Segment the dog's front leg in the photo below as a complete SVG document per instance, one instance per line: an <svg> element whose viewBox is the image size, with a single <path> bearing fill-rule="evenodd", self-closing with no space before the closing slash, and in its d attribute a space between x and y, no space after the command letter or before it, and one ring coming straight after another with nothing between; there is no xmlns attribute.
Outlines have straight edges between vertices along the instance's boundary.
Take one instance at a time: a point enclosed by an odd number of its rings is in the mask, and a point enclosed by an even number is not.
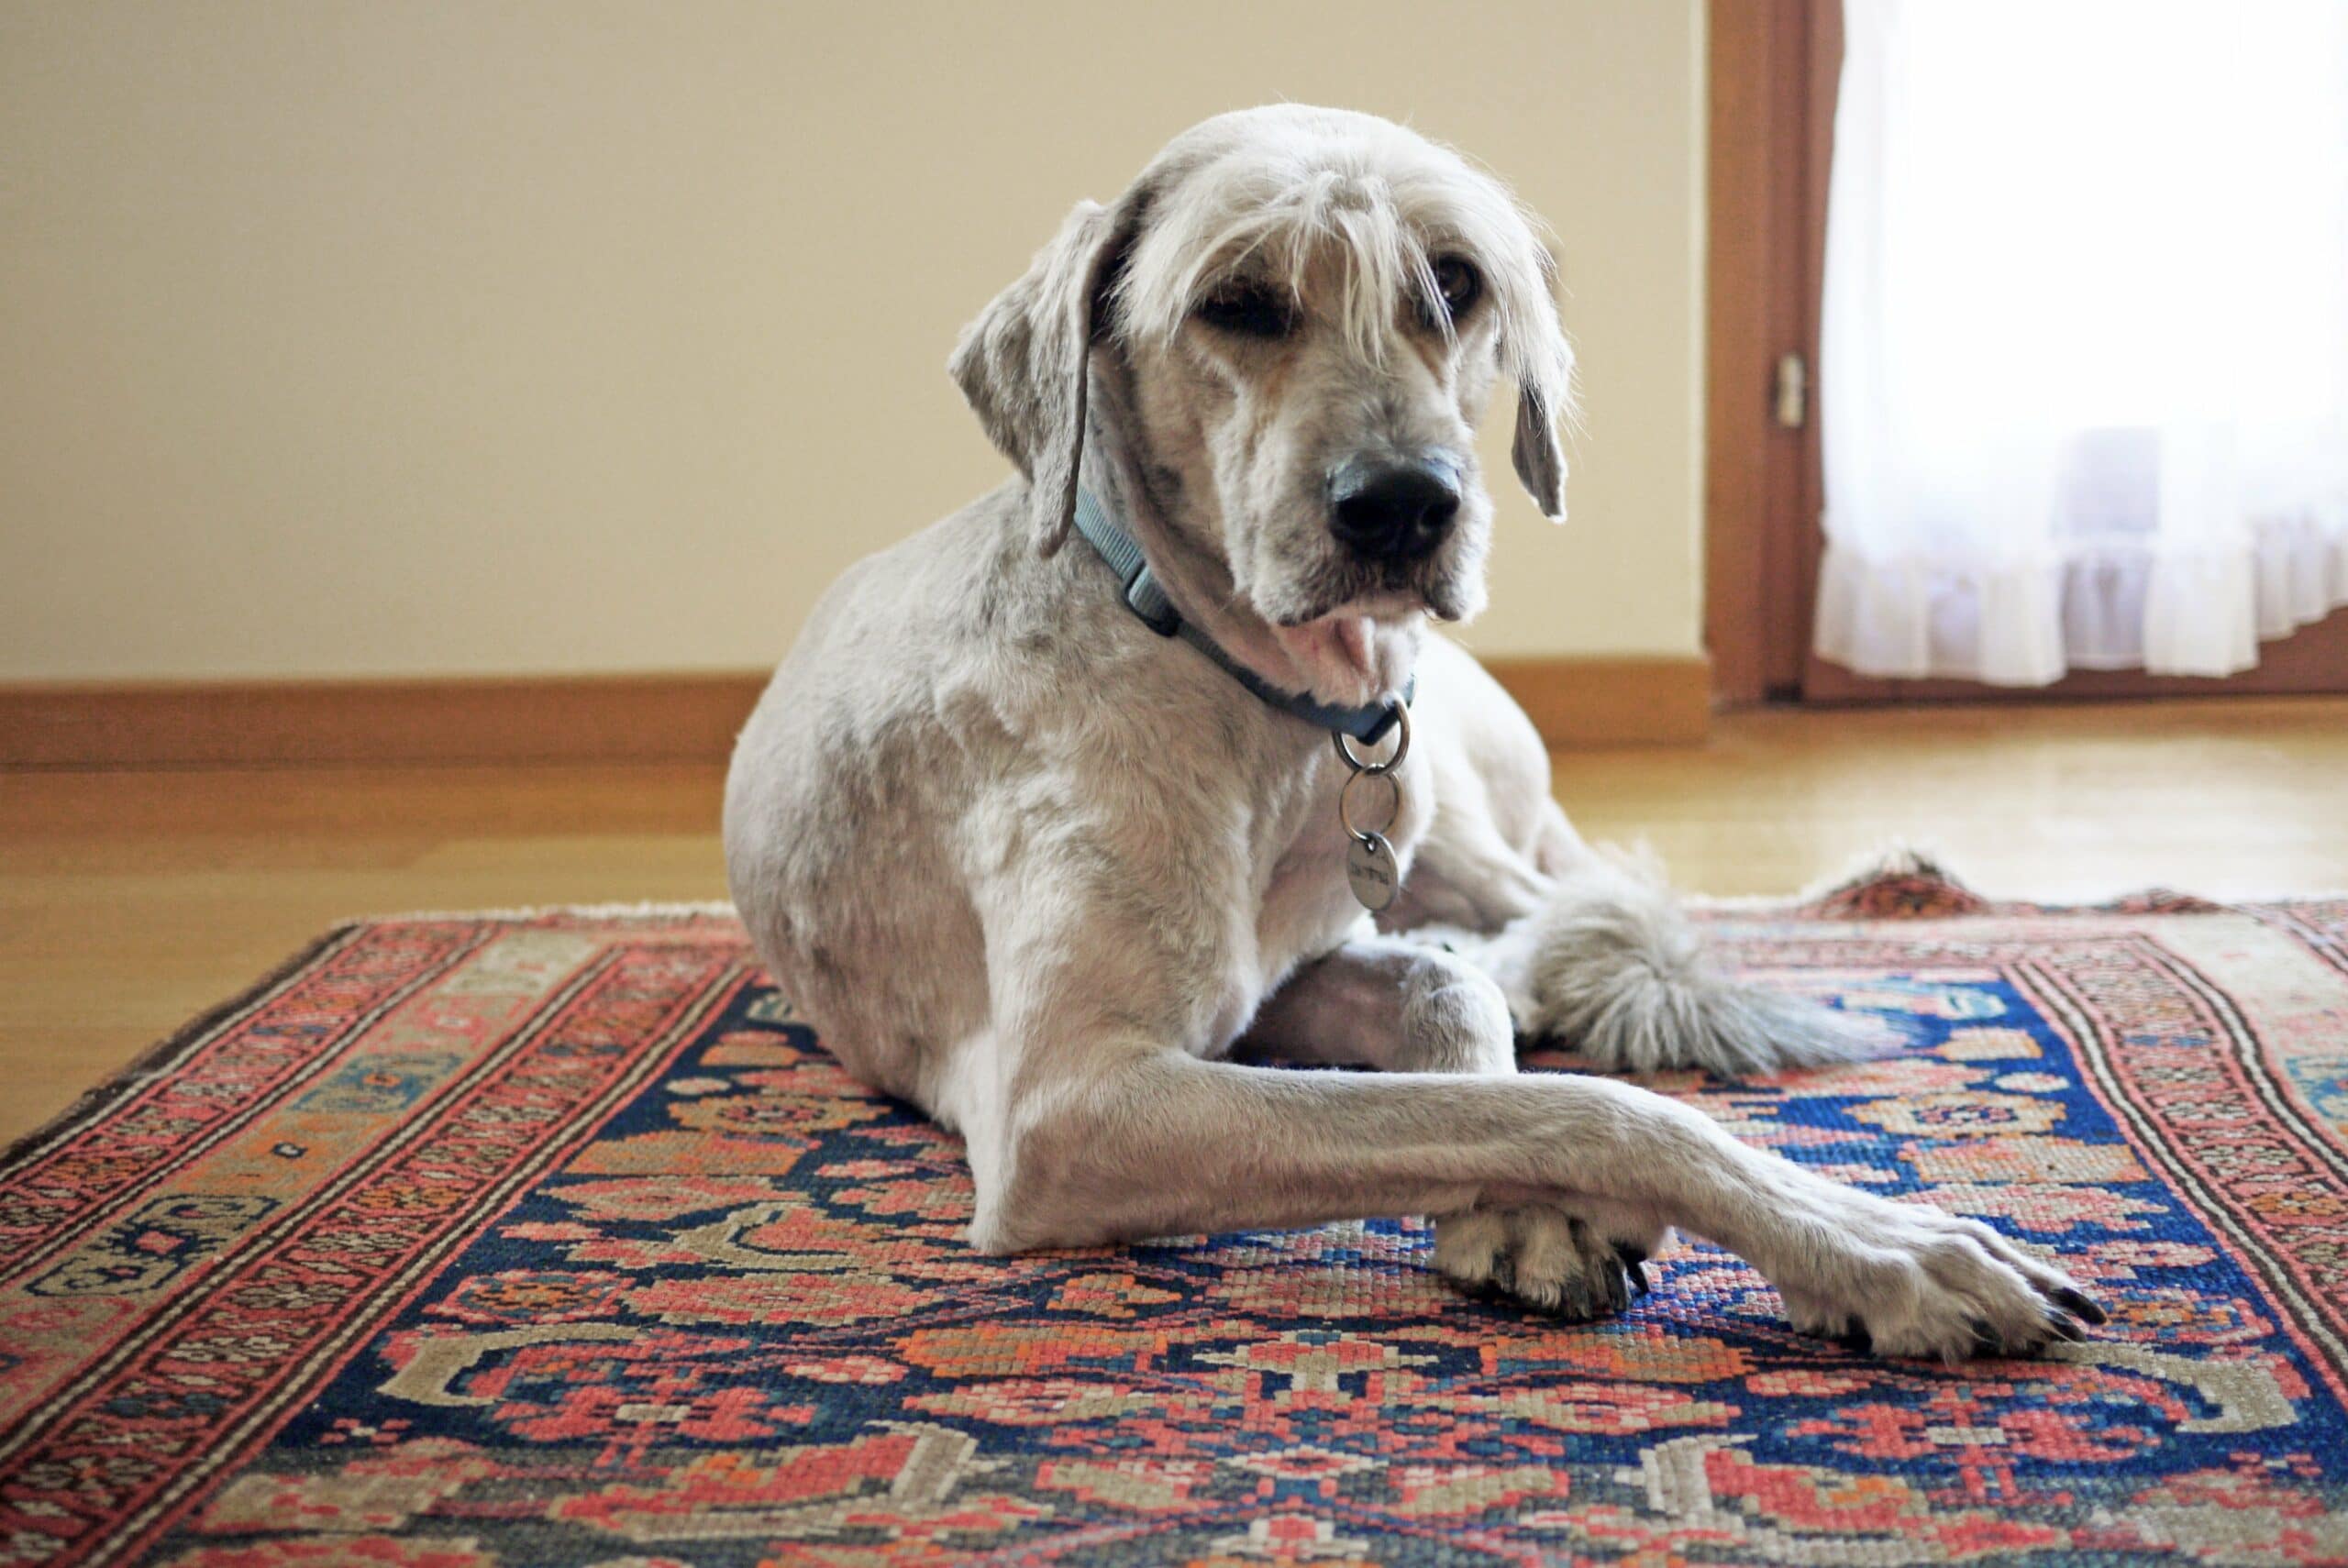
<svg viewBox="0 0 2348 1568"><path fill-rule="evenodd" d="M1300 968L1266 1001L1238 1047L1251 1057L1358 1066L1396 1073L1455 1073L1509 1077L1517 1072L1515 1043L1506 998L1490 976L1459 956L1422 942L1380 936L1359 939ZM1666 1227L1651 1214L1614 1203L1536 1201L1494 1204L1434 1215L1435 1269L1464 1288L1501 1293L1573 1321L1620 1312L1646 1283L1644 1264L1666 1239Z"/></svg>
<svg viewBox="0 0 2348 1568"><path fill-rule="evenodd" d="M1598 1204L1652 1214L1741 1253L1778 1286L1798 1328L1869 1340L1883 1353L1956 1359L1990 1351L2021 1352L2079 1331L2065 1312L2100 1318L2074 1282L1983 1224L1844 1187L1733 1139L1702 1114L1652 1092L1604 1078L1547 1074L1507 1077L1293 1072L1206 1061L1113 1031L1058 1058L1071 1071L1031 1075L1006 1121L999 1192L980 1194L983 1220L973 1238L995 1251L1091 1243L1161 1234L1310 1225L1341 1219L1460 1213L1479 1208Z"/></svg>

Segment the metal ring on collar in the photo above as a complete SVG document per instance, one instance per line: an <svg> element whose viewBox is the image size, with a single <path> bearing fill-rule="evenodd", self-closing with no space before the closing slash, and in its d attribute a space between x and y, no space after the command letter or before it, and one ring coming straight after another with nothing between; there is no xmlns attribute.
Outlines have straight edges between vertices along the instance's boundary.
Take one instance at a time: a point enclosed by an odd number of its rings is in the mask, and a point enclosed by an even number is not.
<svg viewBox="0 0 2348 1568"><path fill-rule="evenodd" d="M1338 809L1341 826L1350 838L1366 844L1392 827L1400 813L1401 801L1400 785L1382 767L1375 771L1366 768L1351 773L1341 790ZM1357 826L1353 819L1351 799L1357 786L1366 778L1384 780L1390 794L1390 808L1385 820L1375 828L1367 830Z"/></svg>
<svg viewBox="0 0 2348 1568"><path fill-rule="evenodd" d="M1387 774L1398 767L1407 754L1410 743L1410 723L1407 704L1398 699L1395 703L1397 742L1393 754L1383 761L1368 762L1357 756L1351 746L1349 737L1342 731L1331 731L1333 741L1341 757L1357 773Z"/></svg>

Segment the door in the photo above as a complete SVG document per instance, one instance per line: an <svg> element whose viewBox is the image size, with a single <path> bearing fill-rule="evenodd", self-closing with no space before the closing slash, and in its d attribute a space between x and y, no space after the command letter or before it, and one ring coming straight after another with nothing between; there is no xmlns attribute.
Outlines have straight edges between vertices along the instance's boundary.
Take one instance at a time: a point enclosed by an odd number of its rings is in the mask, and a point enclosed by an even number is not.
<svg viewBox="0 0 2348 1568"><path fill-rule="evenodd" d="M2140 670L2074 670L2049 685L2016 689L1951 679L1894 679L1861 675L1811 651L1824 498L1818 409L1834 389L1818 384L1819 333L1836 92L1844 46L1842 0L1711 0L1710 56L1706 614L1717 699L1729 706L1777 700L1827 703L2348 692L2348 608L2260 648L2256 668L2220 679L2151 675Z"/></svg>

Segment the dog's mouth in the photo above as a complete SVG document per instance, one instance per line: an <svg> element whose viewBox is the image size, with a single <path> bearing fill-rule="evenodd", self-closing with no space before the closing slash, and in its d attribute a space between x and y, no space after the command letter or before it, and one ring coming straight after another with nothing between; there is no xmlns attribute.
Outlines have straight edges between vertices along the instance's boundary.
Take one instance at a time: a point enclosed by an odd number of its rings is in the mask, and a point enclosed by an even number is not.
<svg viewBox="0 0 2348 1568"><path fill-rule="evenodd" d="M1406 634L1409 614L1389 605L1381 613L1357 604L1298 624L1279 624L1270 628L1281 647L1306 679L1311 691L1325 700L1352 703L1368 702L1397 688L1407 676L1411 643Z"/></svg>
<svg viewBox="0 0 2348 1568"><path fill-rule="evenodd" d="M1334 617L1357 615L1389 618L1423 613L1442 620L1457 620L1456 587L1450 573L1427 562L1379 568L1346 562L1319 569L1280 597L1287 601L1270 619L1281 627L1300 627Z"/></svg>
<svg viewBox="0 0 2348 1568"><path fill-rule="evenodd" d="M1474 583L1461 581L1459 571L1438 559L1376 563L1340 558L1324 561L1304 576L1283 584L1268 604L1257 599L1258 611L1298 678L1321 701L1349 704L1369 703L1397 690L1407 679L1425 618L1456 622L1478 607L1468 599Z"/></svg>
<svg viewBox="0 0 2348 1568"><path fill-rule="evenodd" d="M1464 608L1458 602L1454 585L1445 578L1433 577L1429 580L1364 587L1355 583L1356 591L1348 592L1342 587L1311 595L1303 608L1273 618L1276 630L1294 630L1345 618L1362 617L1389 622L1420 614L1448 622L1461 619Z"/></svg>

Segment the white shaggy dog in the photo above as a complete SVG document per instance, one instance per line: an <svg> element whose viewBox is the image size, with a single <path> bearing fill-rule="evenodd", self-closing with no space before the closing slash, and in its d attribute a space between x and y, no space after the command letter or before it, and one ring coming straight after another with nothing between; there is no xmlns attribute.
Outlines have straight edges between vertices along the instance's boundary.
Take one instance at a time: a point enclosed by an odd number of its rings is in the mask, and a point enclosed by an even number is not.
<svg viewBox="0 0 2348 1568"><path fill-rule="evenodd" d="M1864 1043L1854 1021L1720 977L1660 888L1591 854L1551 800L1545 752L1527 720L1469 656L1426 626L1480 608L1490 510L1470 436L1497 380L1516 388L1514 468L1545 514L1561 516L1564 463L1553 422L1568 402L1570 362L1537 233L1499 183L1407 129L1362 115L1285 105L1218 116L1177 138L1112 207L1087 204L967 332L950 369L1020 478L849 572L824 599L740 739L726 794L725 839L734 896L765 963L844 1066L965 1135L976 1185L973 1244L991 1252L1381 1216L1433 1215L1438 1270L1577 1319L1622 1308L1641 1260L1675 1224L1741 1253L1778 1286L1794 1324L1910 1356L2028 1350L2101 1316L2066 1276L1982 1224L1855 1191L1735 1142L1701 1113L1600 1077L1515 1074L1515 1037L1560 1034L1603 1066L1760 1071L1846 1056ZM1353 768L1286 693L1371 716L1412 689L1400 765L1338 806ZM1401 895L1375 924L1348 879L1348 851L1375 840ZM1305 1073L1251 1064L1265 1057L1381 1069ZM1140 547L1113 569L1099 519ZM1122 592L1143 559L1159 592Z"/></svg>

